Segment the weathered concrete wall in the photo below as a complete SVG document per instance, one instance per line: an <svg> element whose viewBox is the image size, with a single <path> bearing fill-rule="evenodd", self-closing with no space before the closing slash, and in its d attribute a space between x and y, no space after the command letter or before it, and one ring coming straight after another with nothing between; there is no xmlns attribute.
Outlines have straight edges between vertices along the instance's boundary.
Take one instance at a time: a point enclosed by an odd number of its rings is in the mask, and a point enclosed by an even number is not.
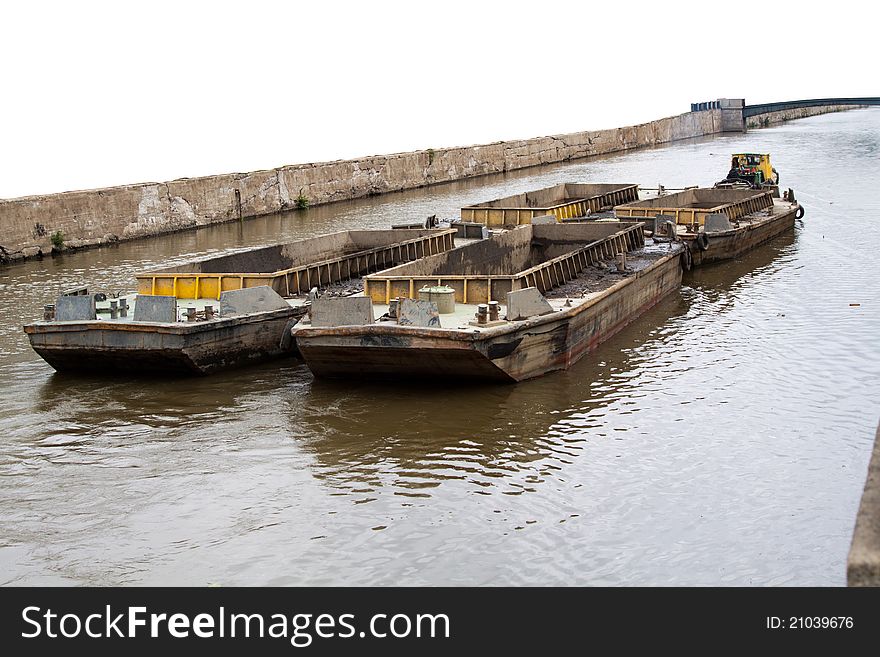
<svg viewBox="0 0 880 657"><path fill-rule="evenodd" d="M847 570L847 581L849 586L880 586L880 427L878 427L871 459L848 559Z"/></svg>
<svg viewBox="0 0 880 657"><path fill-rule="evenodd" d="M352 160L296 165L242 174L228 174L155 183L0 200L0 261L52 253L52 234L61 233L66 249L166 233L292 209L301 193L312 205L362 197L550 163L648 146L719 132L719 111L703 111L671 117L636 126L471 146L368 157Z"/></svg>
<svg viewBox="0 0 880 657"><path fill-rule="evenodd" d="M828 113L857 109L860 106L848 105L835 105L831 106L805 107L766 113L746 118L746 128L759 128L792 120Z"/></svg>
<svg viewBox="0 0 880 657"><path fill-rule="evenodd" d="M745 128L743 117L743 110L745 103L744 99L719 99L721 119L721 132L742 132Z"/></svg>

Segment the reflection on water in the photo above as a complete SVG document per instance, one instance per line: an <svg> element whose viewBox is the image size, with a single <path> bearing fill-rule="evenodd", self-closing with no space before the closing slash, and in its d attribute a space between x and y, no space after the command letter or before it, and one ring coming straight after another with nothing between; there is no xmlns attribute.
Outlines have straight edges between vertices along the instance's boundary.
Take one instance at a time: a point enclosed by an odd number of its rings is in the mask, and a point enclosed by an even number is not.
<svg viewBox="0 0 880 657"><path fill-rule="evenodd" d="M878 414L880 294L867 243L850 236L866 229L879 208L866 182L877 166L880 112L858 111L800 121L781 127L347 203L17 265L0 272L0 425L6 438L0 451L1 561L4 584L156 584L843 584L845 557ZM808 206L803 227L737 260L687 274L683 288L568 371L513 385L453 385L430 380L404 385L317 381L295 361L165 382L56 375L31 352L20 329L59 288L87 281L97 288L131 289L134 272L192 257L353 227L381 227L434 214L451 217L458 206L569 180L683 184L710 183L721 175L732 151L769 150L785 181Z"/></svg>

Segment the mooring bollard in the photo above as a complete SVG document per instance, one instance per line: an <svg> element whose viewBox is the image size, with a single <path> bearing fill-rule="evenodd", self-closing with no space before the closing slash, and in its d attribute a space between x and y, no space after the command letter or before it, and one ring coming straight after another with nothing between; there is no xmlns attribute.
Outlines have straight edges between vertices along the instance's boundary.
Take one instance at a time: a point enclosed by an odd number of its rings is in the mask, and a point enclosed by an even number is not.
<svg viewBox="0 0 880 657"><path fill-rule="evenodd" d="M118 300L111 300L109 306L110 304L110 319L117 319L118 315Z"/></svg>
<svg viewBox="0 0 880 657"><path fill-rule="evenodd" d="M55 317L55 304L48 304L44 306L44 315L43 317L44 321L54 321Z"/></svg>
<svg viewBox="0 0 880 657"><path fill-rule="evenodd" d="M214 318L214 307L211 305L206 305L205 308L205 316L206 320L210 320Z"/></svg>
<svg viewBox="0 0 880 657"><path fill-rule="evenodd" d="M479 304L477 308L476 319L479 324L486 324L488 321L488 314L489 306L486 304Z"/></svg>
<svg viewBox="0 0 880 657"><path fill-rule="evenodd" d="M127 317L127 313L129 306L126 299L120 297L119 302L119 317Z"/></svg>
<svg viewBox="0 0 880 657"><path fill-rule="evenodd" d="M490 301L488 305L489 321L499 321L499 316L500 306L498 301Z"/></svg>
<svg viewBox="0 0 880 657"><path fill-rule="evenodd" d="M196 310L193 306L185 309L186 320L189 322L194 322L196 319Z"/></svg>
<svg viewBox="0 0 880 657"><path fill-rule="evenodd" d="M617 265L618 271L622 272L626 270L626 253L622 251L617 253L617 258L618 260Z"/></svg>

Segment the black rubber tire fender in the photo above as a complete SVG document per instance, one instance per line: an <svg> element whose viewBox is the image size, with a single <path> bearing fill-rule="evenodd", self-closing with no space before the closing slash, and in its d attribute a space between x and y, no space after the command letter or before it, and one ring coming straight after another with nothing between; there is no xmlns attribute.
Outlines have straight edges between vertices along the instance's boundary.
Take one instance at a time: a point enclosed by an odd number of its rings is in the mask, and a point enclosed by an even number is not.
<svg viewBox="0 0 880 657"><path fill-rule="evenodd" d="M691 270L693 265L693 255L688 244L684 242L684 248L680 256L681 265L682 269L686 272Z"/></svg>
<svg viewBox="0 0 880 657"><path fill-rule="evenodd" d="M700 232L695 240L696 246L702 251L706 251L709 246L709 240L708 235L704 232Z"/></svg>
<svg viewBox="0 0 880 657"><path fill-rule="evenodd" d="M795 215L796 219L802 219L805 213L805 210L803 205L799 205Z"/></svg>

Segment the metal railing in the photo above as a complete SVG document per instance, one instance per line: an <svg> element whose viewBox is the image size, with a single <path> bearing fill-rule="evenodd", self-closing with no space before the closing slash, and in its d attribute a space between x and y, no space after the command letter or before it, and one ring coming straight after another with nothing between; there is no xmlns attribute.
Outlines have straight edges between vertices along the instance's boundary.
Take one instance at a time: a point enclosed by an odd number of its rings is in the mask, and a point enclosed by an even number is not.
<svg viewBox="0 0 880 657"><path fill-rule="evenodd" d="M627 252L644 247L645 243L644 233L641 225L635 225L622 230L604 239L589 244L579 249L547 261L518 274L513 278L518 285L513 289L521 289L527 287L536 287L543 293L576 278L582 270L601 261L615 258L620 252Z"/></svg>
<svg viewBox="0 0 880 657"><path fill-rule="evenodd" d="M364 294L372 299L374 303L388 303L396 297L414 298L420 288L426 286L449 286L455 291L455 301L461 303L487 303L491 301L506 302L506 294L511 291L533 286L538 288L542 293L576 278L586 267L597 264L601 260L613 259L621 252L627 252L644 247L645 241L642 223L636 223L602 239L591 242L574 250L517 273L504 275L466 274L442 275L389 275L382 272L366 276L364 280Z"/></svg>
<svg viewBox="0 0 880 657"><path fill-rule="evenodd" d="M617 205L638 200L638 185L627 185L611 191L589 197L570 199L558 204L542 207L493 206L489 204L480 204L461 208L460 215L462 221L475 222L489 226L518 225L529 224L535 216L552 215L559 221L579 217L609 209Z"/></svg>
<svg viewBox="0 0 880 657"><path fill-rule="evenodd" d="M830 98L798 100L769 103L750 105L746 105L743 109L743 118L779 111L808 107L843 105L866 106L873 106L880 105L880 97L863 97L859 98Z"/></svg>
<svg viewBox="0 0 880 657"><path fill-rule="evenodd" d="M676 224L687 225L704 223L706 215L717 213L725 213L732 222L746 215L768 209L773 206L773 198L770 192L756 192L754 196L738 201L720 204L710 208L644 206L640 206L635 204L619 206L614 209L615 216L622 219L633 218L651 218L661 215L674 216Z"/></svg>

